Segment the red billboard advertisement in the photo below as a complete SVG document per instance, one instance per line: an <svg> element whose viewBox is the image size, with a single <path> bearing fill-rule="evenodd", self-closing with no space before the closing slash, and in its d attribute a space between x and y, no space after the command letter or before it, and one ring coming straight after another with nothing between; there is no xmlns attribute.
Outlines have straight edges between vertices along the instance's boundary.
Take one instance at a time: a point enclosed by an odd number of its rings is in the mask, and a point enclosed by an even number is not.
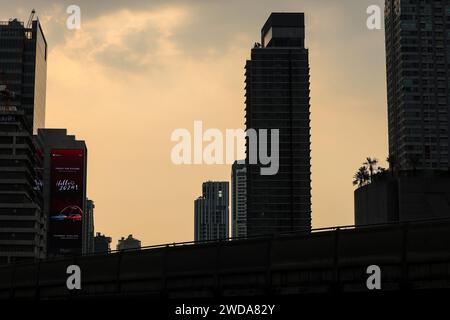
<svg viewBox="0 0 450 320"><path fill-rule="evenodd" d="M49 220L49 243L48 247L49 251L49 255L65 255L80 254L82 246L82 220L85 207L85 151L82 149L55 149L51 151L51 178Z"/></svg>

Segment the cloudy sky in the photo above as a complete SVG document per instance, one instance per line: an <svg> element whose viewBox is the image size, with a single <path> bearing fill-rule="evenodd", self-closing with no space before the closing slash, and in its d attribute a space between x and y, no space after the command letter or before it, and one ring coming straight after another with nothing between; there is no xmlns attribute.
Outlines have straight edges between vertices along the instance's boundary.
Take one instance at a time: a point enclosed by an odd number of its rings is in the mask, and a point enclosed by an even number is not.
<svg viewBox="0 0 450 320"><path fill-rule="evenodd" d="M230 166L175 166L169 157L174 143L170 141L172 131L179 128L193 129L193 120L202 120L205 128L244 128L244 66L254 42L259 41L261 27L271 12L305 12L307 45L310 50L312 131L313 227L320 227L353 224L353 195L352 176L366 156L374 156L384 161L387 153L387 137L384 41L384 30L369 31L366 26L366 8L373 4L382 6L384 0L141 0L56 1L44 0L0 0L0 19L5 20L15 17L26 21L32 8L36 9L49 45L47 91L46 126L50 128L67 128L69 132L86 141L89 150L88 171L88 196L96 203L95 230L117 238L131 233L146 245L193 240L193 200L201 194L201 183L206 180L230 180ZM70 4L81 7L81 30L69 30L65 27L68 16L66 9Z"/></svg>

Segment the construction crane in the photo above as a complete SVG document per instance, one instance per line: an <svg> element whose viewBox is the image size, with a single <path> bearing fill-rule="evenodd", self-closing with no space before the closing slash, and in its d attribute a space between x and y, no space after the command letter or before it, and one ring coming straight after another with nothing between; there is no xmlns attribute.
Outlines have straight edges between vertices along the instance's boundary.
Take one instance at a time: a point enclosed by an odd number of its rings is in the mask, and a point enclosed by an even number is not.
<svg viewBox="0 0 450 320"><path fill-rule="evenodd" d="M34 18L36 13L35 9L32 9L31 13L26 26L27 29L31 28L32 24Z"/></svg>

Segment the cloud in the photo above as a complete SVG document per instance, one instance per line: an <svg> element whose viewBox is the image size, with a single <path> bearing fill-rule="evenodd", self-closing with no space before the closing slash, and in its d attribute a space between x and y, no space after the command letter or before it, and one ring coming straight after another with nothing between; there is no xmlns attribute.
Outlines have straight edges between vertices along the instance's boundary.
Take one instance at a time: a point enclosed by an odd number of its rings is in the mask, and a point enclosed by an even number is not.
<svg viewBox="0 0 450 320"><path fill-rule="evenodd" d="M181 7L167 7L158 10L136 11L124 9L109 13L94 19L82 22L81 29L73 31L66 31L66 38L63 44L56 46L53 50L64 54L71 59L80 59L89 64L96 63L109 68L113 68L136 72L150 66L157 66L180 54L180 50L172 39L173 35L177 28L180 28L189 16L189 10Z"/></svg>

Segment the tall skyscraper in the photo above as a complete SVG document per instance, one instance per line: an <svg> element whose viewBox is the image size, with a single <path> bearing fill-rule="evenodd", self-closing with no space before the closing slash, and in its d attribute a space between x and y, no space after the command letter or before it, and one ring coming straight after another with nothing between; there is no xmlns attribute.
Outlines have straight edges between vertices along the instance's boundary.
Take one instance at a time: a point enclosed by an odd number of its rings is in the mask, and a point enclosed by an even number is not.
<svg viewBox="0 0 450 320"><path fill-rule="evenodd" d="M385 12L386 51L388 102L389 154L395 161L400 169L439 169L448 170L450 161L448 142L450 127L450 67L450 1L386 0Z"/></svg>
<svg viewBox="0 0 450 320"><path fill-rule="evenodd" d="M247 224L246 187L246 169L245 162L243 163L236 161L232 167L231 181L232 195L232 238L241 238L247 236Z"/></svg>
<svg viewBox="0 0 450 320"><path fill-rule="evenodd" d="M94 253L94 214L95 205L93 200L86 199L86 208L85 213L82 220L83 226L83 233L82 237L83 247L83 253L85 254Z"/></svg>
<svg viewBox="0 0 450 320"><path fill-rule="evenodd" d="M229 182L213 182L209 181L202 184L202 196L195 200L195 206L194 221L195 227L194 234L195 241L199 241L223 239L229 237Z"/></svg>
<svg viewBox="0 0 450 320"><path fill-rule="evenodd" d="M78 140L72 135L67 135L67 129L39 129L36 138L37 143L42 146L43 162L43 183L44 211L49 220L48 235L48 257L82 254L83 217L86 211L87 154L87 149L84 141Z"/></svg>
<svg viewBox="0 0 450 320"><path fill-rule="evenodd" d="M39 20L30 21L28 26L14 18L8 21L0 21L0 84L4 82L8 83L10 90L14 92L13 103L20 109L24 110L27 118L31 125L34 135L38 128L44 128L45 122L46 85L47 63L47 44Z"/></svg>
<svg viewBox="0 0 450 320"><path fill-rule="evenodd" d="M311 180L310 157L310 118L309 53L305 46L305 26L303 13L272 13L262 29L261 44L257 43L251 51L251 59L246 64L246 129L279 129L279 172L275 175L261 175L260 165L249 165L249 141L247 141L247 231L249 236L261 234L270 234L311 229Z"/></svg>
<svg viewBox="0 0 450 320"><path fill-rule="evenodd" d="M27 26L15 19L7 21L0 21L0 158L0 263L25 260L42 259L46 257L46 243L47 221L43 209L41 168L42 164L41 154L33 141L33 130L44 125L45 109L47 45L39 21L30 19Z"/></svg>

